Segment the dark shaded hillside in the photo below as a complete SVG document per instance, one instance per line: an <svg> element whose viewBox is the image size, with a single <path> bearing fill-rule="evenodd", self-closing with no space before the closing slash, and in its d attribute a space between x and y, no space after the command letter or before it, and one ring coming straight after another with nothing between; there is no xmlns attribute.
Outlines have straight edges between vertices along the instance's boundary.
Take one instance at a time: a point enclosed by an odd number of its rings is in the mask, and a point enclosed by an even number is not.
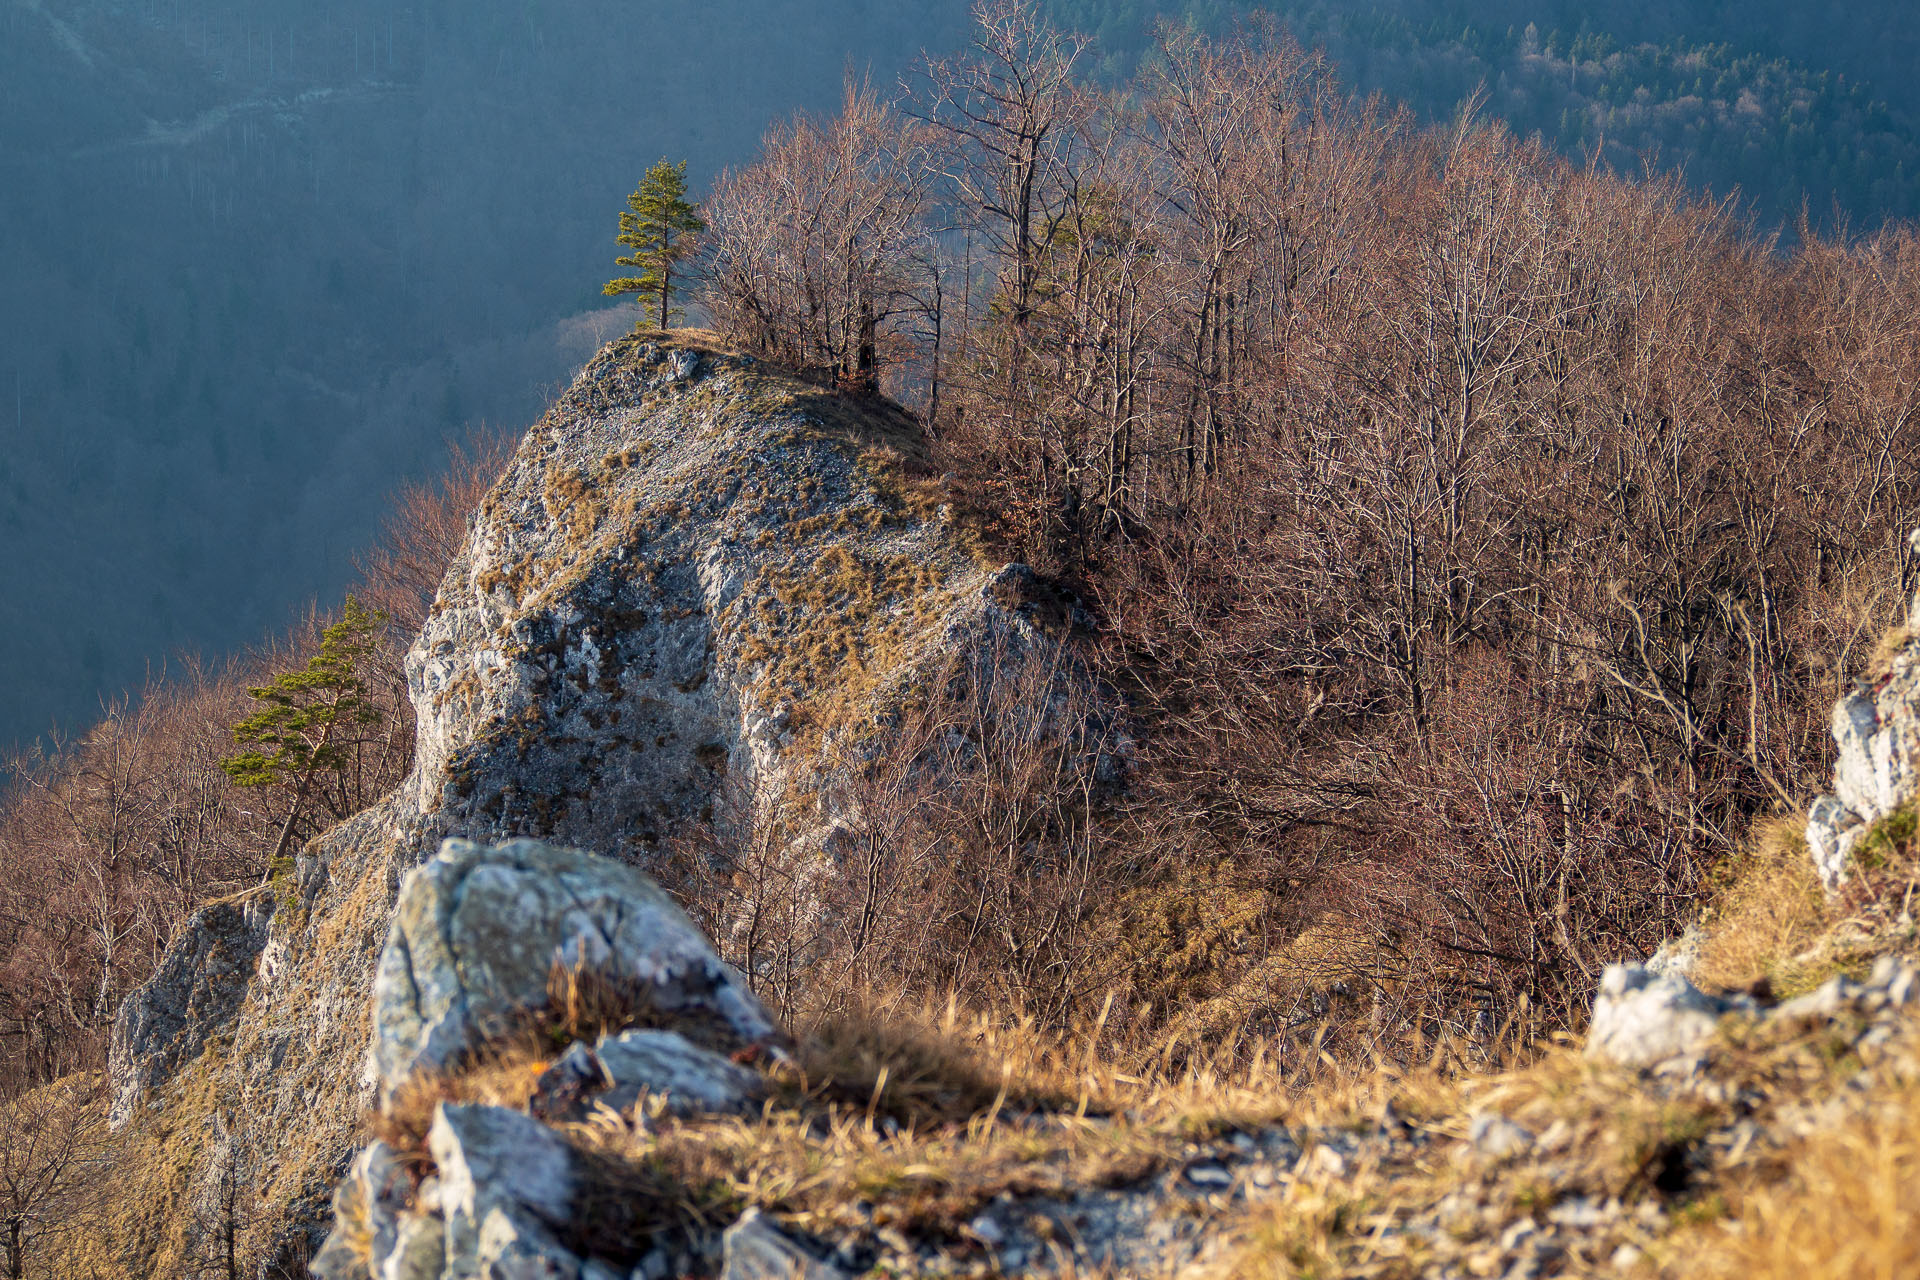
<svg viewBox="0 0 1920 1280"><path fill-rule="evenodd" d="M299 599L338 590L394 484L438 467L444 439L481 422L523 423L620 318L565 319L602 308L596 288L613 256L614 215L642 168L663 154L688 157L702 179L748 150L769 114L834 101L849 64L889 78L920 47L947 39L962 5L692 3L539 5L205 0L128 4L35 0L0 13L0 493L0 596L10 604L0 643L0 742L92 717L97 690L122 688L178 647L224 651L284 622Z"/></svg>
<svg viewBox="0 0 1920 1280"><path fill-rule="evenodd" d="M1063 21L1101 34L1110 67L1123 71L1146 45L1141 33L1162 17L1184 18L1219 32L1248 11L1267 8L1304 42L1327 50L1349 84L1406 105L1425 121L1446 120L1463 99L1485 86L1484 111L1578 159L1598 148L1616 170L1637 177L1647 161L1684 171L1692 183L1725 195L1736 188L1763 224L1792 230L1804 200L1817 225L1833 227L1835 210L1857 228L1920 215L1920 96L1909 70L1920 39L1909 6L1883 0L1849 8L1842 22L1819 7L1701 0L1658 6L1631 0L1595 5L1558 0L1367 0L1356 4L1319 0L1058 0Z"/></svg>

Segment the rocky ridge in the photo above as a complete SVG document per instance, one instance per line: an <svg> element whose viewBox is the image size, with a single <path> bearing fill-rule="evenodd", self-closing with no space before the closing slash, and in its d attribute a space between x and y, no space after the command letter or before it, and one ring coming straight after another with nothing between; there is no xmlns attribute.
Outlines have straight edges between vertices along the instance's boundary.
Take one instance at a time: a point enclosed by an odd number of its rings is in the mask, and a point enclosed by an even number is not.
<svg viewBox="0 0 1920 1280"><path fill-rule="evenodd" d="M101 1246L165 1270L181 1248L209 1112L245 1116L265 1207L248 1229L268 1272L293 1270L317 1245L363 1109L374 1099L368 991L402 979L378 966L400 880L453 836L494 842L527 836L591 848L635 866L656 866L677 836L697 825L741 823L758 808L800 796L798 828L829 865L842 779L883 740L900 705L960 671L976 680L1058 647L1076 621L1073 609L1020 566L993 566L917 465L918 438L909 419L879 400L848 400L695 337L666 343L629 338L602 350L527 436L474 520L407 665L419 731L414 771L397 793L312 842L241 928L225 905L198 916L171 950L158 980L129 1000L114 1052L115 1119L144 1185ZM473 995L438 991L414 969L422 1003L454 1008ZM1051 679L1076 679L1056 662Z"/></svg>

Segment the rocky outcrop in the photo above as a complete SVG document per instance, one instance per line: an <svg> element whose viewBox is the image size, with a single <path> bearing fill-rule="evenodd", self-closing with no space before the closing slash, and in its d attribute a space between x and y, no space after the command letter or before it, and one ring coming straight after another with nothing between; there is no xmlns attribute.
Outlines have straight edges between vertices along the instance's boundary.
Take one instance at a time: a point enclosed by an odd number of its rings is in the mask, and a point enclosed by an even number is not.
<svg viewBox="0 0 1920 1280"><path fill-rule="evenodd" d="M1647 1065L1680 1055L1712 1038L1722 1017L1735 1012L1754 1013L1756 1004L1747 997L1722 997L1706 994L1677 972L1660 973L1638 964L1616 964L1606 968L1597 994L1586 1047L1587 1057L1629 1065Z"/></svg>
<svg viewBox="0 0 1920 1280"><path fill-rule="evenodd" d="M1814 990L1770 1007L1745 994L1715 995L1704 992L1676 973L1657 974L1642 965L1611 965L1604 973L1596 1000L1585 1053L1590 1059L1628 1066L1647 1067L1686 1058L1714 1041L1731 1019L1747 1024L1761 1038L1776 1038L1828 1023L1846 1023L1857 1030L1879 1024L1881 1041L1891 1035L1893 1027L1920 1007L1920 974L1910 962L1893 954L1879 957L1864 982L1836 974Z"/></svg>
<svg viewBox="0 0 1920 1280"><path fill-rule="evenodd" d="M745 1113L751 1110L765 1092L758 1075L670 1029L633 1029L602 1036L594 1047L576 1041L539 1080L530 1107L546 1119L580 1119L596 1106L627 1113L644 1096L654 1099L675 1115Z"/></svg>
<svg viewBox="0 0 1920 1280"><path fill-rule="evenodd" d="M317 1246L378 1076L439 1058L475 1026L473 955L413 956L416 920L401 927L410 951L379 976L388 1002L372 1079L362 1072L375 1037L370 995L402 880L453 836L498 844L522 836L593 850L633 866L654 867L677 834L802 795L789 824L829 877L847 770L881 750L902 709L957 672L978 683L1025 664L1046 672L1021 713L1066 742L1113 739L1075 724L1077 669L1051 657L1085 615L1022 568L989 564L932 479L916 474L919 438L911 421L882 402L842 399L752 360L707 349L625 340L601 352L525 438L451 566L407 669L419 729L414 773L394 796L313 841L301 855L290 909L278 913L264 943L272 965L219 961L199 999L185 959L133 999L117 1071L130 1142L178 1151L195 1142L195 1108L214 1104L247 1114L262 1141L263 1206L250 1250L298 1263ZM173 1067L198 1054L193 1096L146 1108L143 1098L174 1087ZM186 1194L170 1160L154 1158L153 1203ZM516 952L522 971L499 990L525 991L549 938ZM1090 745L1080 766L1102 780L1115 777L1114 753ZM501 894L530 892L539 912L554 903L492 863ZM598 916L578 938L614 937L624 925ZM241 955L185 941L179 953ZM130 1240L123 1253L164 1248Z"/></svg>
<svg viewBox="0 0 1920 1280"><path fill-rule="evenodd" d="M1810 806L1805 838L1821 879L1830 893L1839 889L1857 845L1881 822L1913 804L1920 795L1920 645L1912 637L1920 631L1920 597L1916 597L1905 628L1888 639L1891 651L1883 663L1835 706L1830 728L1837 747L1832 794L1820 796ZM1909 539L1920 554L1920 529Z"/></svg>
<svg viewBox="0 0 1920 1280"><path fill-rule="evenodd" d="M216 1032L230 1025L239 1014L268 937L277 899L264 889L199 908L169 945L153 978L122 1003L112 1028L109 1052L110 1120L116 1127L126 1122L142 1094L167 1080L181 1065L197 1056Z"/></svg>
<svg viewBox="0 0 1920 1280"><path fill-rule="evenodd" d="M555 966L617 985L660 1017L694 1023L744 1046L778 1040L772 1019L669 897L642 872L611 860L526 839L495 847L448 839L432 861L406 874L373 986L373 1036L369 1066L385 1097L418 1070L447 1068L488 1038L503 1034L547 1003ZM646 1046L615 1043L598 1054L625 1065L647 1055Z"/></svg>
<svg viewBox="0 0 1920 1280"><path fill-rule="evenodd" d="M616 1114L651 1095L679 1115L740 1110L762 1091L758 1075L681 1033L753 1052L783 1040L766 1011L654 882L630 865L525 839L496 847L448 839L432 861L409 872L403 881L372 994L373 1047L370 1062L384 1106L416 1075L455 1076L474 1067L474 1052L518 1029L551 1041L562 1011L551 1008L553 972L593 978L620 1000L625 1018L658 1025L615 1028L590 1048L577 1040L541 1075L527 1109L439 1101L425 1141L433 1175L418 1189L395 1180L395 1154L378 1141L356 1158L334 1197L334 1228L314 1267L327 1280L404 1276L411 1280L521 1274L580 1277L591 1267L560 1239L587 1210L576 1205L586 1181L572 1145L548 1120L580 1119L592 1105Z"/></svg>

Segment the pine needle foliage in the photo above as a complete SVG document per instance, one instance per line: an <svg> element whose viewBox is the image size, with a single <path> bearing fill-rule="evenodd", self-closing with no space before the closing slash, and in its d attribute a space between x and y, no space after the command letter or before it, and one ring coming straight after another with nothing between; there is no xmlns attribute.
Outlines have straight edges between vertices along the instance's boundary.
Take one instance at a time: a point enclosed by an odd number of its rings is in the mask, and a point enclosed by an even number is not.
<svg viewBox="0 0 1920 1280"><path fill-rule="evenodd" d="M268 864L269 872L284 859L317 779L327 772L345 769L351 763L348 742L353 730L380 723L381 711L362 672L379 644L386 621L385 613L364 608L353 596L347 596L340 620L324 630L319 651L303 667L282 673L267 684L248 689L260 709L234 727L235 743L252 748L221 760L221 768L237 786L258 788L291 787L293 792L286 818Z"/></svg>
<svg viewBox="0 0 1920 1280"><path fill-rule="evenodd" d="M628 210L621 214L617 242L630 248L631 254L616 259L616 265L635 269L639 274L610 280L602 289L605 296L639 295L643 307L653 310L658 327L667 329L673 317L672 295L680 286L675 274L695 249L695 237L707 227L696 204L687 199L686 162L672 163L663 158L648 170L635 192L627 198Z"/></svg>

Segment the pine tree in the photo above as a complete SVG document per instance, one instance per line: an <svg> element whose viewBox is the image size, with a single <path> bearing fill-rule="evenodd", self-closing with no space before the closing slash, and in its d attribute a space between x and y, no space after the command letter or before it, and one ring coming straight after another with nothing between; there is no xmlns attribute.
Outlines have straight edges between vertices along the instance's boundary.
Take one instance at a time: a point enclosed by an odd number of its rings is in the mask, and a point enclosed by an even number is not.
<svg viewBox="0 0 1920 1280"><path fill-rule="evenodd" d="M620 215L619 243L631 247L632 254L616 259L617 265L636 269L640 274L611 280L602 288L605 295L639 294L643 302L652 301L657 308L658 327L667 328L672 316L671 298L676 286L676 268L693 252L695 236L706 228L696 204L686 199L686 161L674 165L663 159L647 171L637 190L627 198L628 210Z"/></svg>
<svg viewBox="0 0 1920 1280"><path fill-rule="evenodd" d="M340 621L324 629L320 651L303 668L282 673L268 684L248 691L264 707L234 728L235 742L255 748L222 760L220 765L237 786L250 787L290 786L293 792L279 838L266 866L269 877L283 861L318 779L328 772L349 768L352 729L379 723L380 713L360 669L373 652L387 616L364 608L349 595Z"/></svg>

